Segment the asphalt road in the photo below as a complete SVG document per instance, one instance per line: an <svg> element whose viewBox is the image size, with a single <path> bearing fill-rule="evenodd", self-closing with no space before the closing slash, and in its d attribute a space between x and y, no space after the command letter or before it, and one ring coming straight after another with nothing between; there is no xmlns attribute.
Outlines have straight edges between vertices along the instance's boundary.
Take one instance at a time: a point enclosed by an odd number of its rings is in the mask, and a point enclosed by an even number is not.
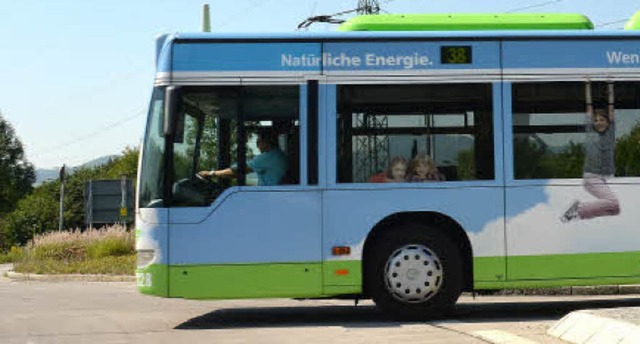
<svg viewBox="0 0 640 344"><path fill-rule="evenodd" d="M311 300L301 301L280 299L272 300L197 301L174 299L164 299L140 295L131 283L65 282L16 282L0 277L0 343L191 343L389 343L402 341L424 343L562 343L544 333L557 320L569 312L577 309L640 306L640 299L627 296L497 297L462 297L452 317L419 322L400 322L387 319L368 301L356 307L349 301L327 300Z"/></svg>

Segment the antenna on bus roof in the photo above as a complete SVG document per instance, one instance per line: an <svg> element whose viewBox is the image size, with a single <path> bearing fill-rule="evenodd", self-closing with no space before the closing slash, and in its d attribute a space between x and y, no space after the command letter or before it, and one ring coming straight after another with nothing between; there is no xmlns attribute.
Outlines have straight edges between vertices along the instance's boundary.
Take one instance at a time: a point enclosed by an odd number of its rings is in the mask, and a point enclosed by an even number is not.
<svg viewBox="0 0 640 344"><path fill-rule="evenodd" d="M362 15L365 14L379 14L380 10L380 8L379 4L377 0L359 0L358 3L357 13Z"/></svg>
<svg viewBox="0 0 640 344"><path fill-rule="evenodd" d="M323 15L313 16L306 19L298 25L297 30L308 28L311 24L318 22L322 22L334 24L340 24L344 23L344 20L335 18L333 17L339 16L350 13L356 12L361 15L366 14L377 14L380 12L380 8L379 4L377 0L358 0L358 7L355 9L341 12L329 15Z"/></svg>
<svg viewBox="0 0 640 344"><path fill-rule="evenodd" d="M211 32L210 15L210 13L209 4L205 4L203 5L202 22L202 31L205 32Z"/></svg>

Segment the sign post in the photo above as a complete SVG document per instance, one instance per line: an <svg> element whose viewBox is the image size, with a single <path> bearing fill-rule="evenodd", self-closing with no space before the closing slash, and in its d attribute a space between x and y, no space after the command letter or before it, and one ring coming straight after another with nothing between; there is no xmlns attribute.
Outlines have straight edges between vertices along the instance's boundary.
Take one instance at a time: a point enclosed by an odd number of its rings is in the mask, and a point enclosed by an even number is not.
<svg viewBox="0 0 640 344"><path fill-rule="evenodd" d="M128 214L127 209L127 175L122 173L121 178L121 196L122 194L120 209L120 215L121 223L126 226L127 222L127 218Z"/></svg>
<svg viewBox="0 0 640 344"><path fill-rule="evenodd" d="M65 165L63 164L59 171L59 177L61 185L60 188L60 203L59 207L60 211L59 216L59 231L62 231L64 226L64 203L65 183L66 180L65 175Z"/></svg>

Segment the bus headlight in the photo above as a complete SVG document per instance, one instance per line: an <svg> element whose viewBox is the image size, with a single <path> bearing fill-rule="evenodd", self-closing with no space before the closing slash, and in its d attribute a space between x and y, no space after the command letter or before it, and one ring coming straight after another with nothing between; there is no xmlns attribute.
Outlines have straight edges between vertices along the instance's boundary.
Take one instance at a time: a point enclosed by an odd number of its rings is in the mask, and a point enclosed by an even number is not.
<svg viewBox="0 0 640 344"><path fill-rule="evenodd" d="M143 268L150 264L154 259L155 255L155 251L153 250L137 250L137 267L139 268Z"/></svg>

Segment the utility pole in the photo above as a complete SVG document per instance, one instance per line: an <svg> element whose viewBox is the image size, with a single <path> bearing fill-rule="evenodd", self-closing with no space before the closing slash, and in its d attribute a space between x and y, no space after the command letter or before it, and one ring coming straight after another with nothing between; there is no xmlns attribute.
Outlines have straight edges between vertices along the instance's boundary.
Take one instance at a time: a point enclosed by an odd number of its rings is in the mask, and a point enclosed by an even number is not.
<svg viewBox="0 0 640 344"><path fill-rule="evenodd" d="M59 177L61 185L60 188L60 203L59 207L60 211L59 218L59 231L62 231L64 227L64 202L65 184L66 180L65 175L65 165L63 164L59 171Z"/></svg>
<svg viewBox="0 0 640 344"><path fill-rule="evenodd" d="M211 32L210 13L210 9L208 4L204 4L203 7L202 26L202 31L205 32Z"/></svg>
<svg viewBox="0 0 640 344"><path fill-rule="evenodd" d="M359 0L358 3L358 9L357 13L360 14L377 14L380 12L380 8L379 4L377 0Z"/></svg>

